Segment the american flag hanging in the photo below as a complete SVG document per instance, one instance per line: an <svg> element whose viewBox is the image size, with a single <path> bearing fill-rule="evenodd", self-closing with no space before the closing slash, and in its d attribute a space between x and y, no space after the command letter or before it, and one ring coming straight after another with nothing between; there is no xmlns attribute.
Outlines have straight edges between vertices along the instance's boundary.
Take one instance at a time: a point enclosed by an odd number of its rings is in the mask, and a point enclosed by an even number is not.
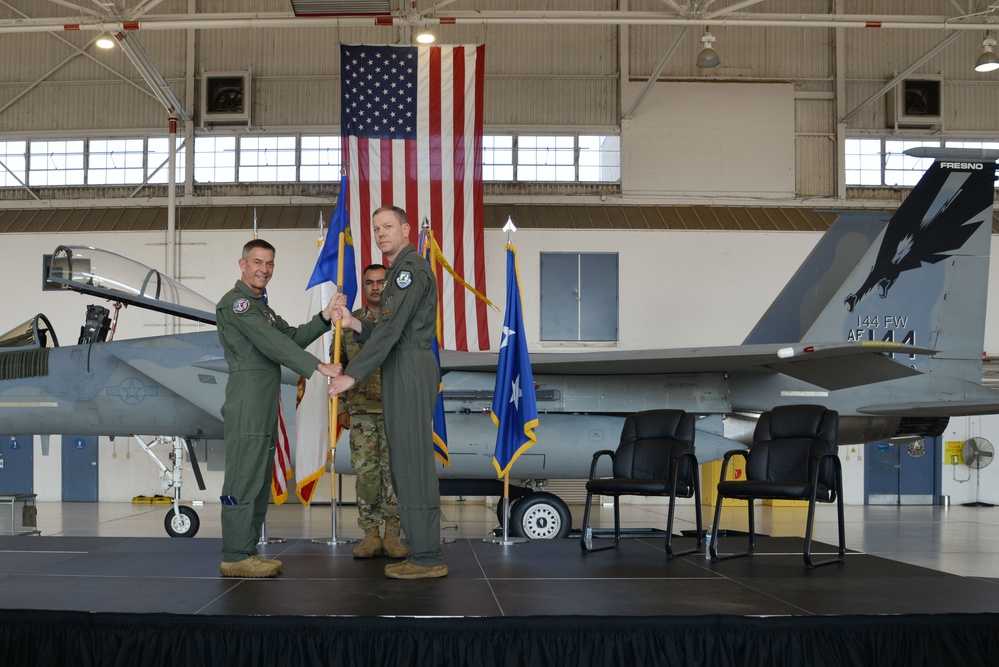
<svg viewBox="0 0 999 667"><path fill-rule="evenodd" d="M371 238L371 215L379 206L392 204L406 209L415 246L421 221L427 217L441 248L457 273L481 293L487 292L483 243L482 132L484 46L341 46L342 90L342 134L349 178L348 206L358 254L358 271L382 258ZM438 279L443 315L443 348L455 350L484 350L490 348L485 304L439 269Z"/></svg>

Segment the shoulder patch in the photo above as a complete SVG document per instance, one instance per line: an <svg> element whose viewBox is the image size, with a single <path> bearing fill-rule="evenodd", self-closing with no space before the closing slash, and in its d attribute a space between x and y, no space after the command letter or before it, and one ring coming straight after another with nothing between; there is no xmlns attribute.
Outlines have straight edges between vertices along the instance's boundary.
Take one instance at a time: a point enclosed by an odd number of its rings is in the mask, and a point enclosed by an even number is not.
<svg viewBox="0 0 999 667"><path fill-rule="evenodd" d="M400 271L395 280L397 286L401 289L407 288L411 285L413 281L413 277L411 271Z"/></svg>
<svg viewBox="0 0 999 667"><path fill-rule="evenodd" d="M232 307L233 312L240 314L248 310L250 304L248 300L244 298L240 298L233 302Z"/></svg>

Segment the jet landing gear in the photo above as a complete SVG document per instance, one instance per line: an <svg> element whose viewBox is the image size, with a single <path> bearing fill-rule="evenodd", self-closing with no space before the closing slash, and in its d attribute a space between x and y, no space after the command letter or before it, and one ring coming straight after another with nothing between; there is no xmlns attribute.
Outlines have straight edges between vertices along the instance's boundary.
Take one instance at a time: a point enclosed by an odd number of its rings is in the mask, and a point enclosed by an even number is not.
<svg viewBox="0 0 999 667"><path fill-rule="evenodd" d="M188 506L179 505L175 508L171 508L166 515L164 523L166 531L170 537L192 537L198 532L200 525L200 520L195 510Z"/></svg>
<svg viewBox="0 0 999 667"><path fill-rule="evenodd" d="M206 489L194 450L186 440L180 437L158 436L148 443L138 436L134 435L144 451L153 459L160 469L160 476L165 494L173 488L173 503L164 520L165 530L170 537L194 537L200 528L199 517L194 509L180 504L184 455L184 449L187 448L198 485L201 490ZM168 456L170 463L169 469L152 450L159 445L167 445L173 449Z"/></svg>
<svg viewBox="0 0 999 667"><path fill-rule="evenodd" d="M565 502L556 495L546 492L535 492L522 497L513 502L510 509L510 518L509 535L516 537L525 537L531 539L554 539L567 537L571 529L571 513Z"/></svg>

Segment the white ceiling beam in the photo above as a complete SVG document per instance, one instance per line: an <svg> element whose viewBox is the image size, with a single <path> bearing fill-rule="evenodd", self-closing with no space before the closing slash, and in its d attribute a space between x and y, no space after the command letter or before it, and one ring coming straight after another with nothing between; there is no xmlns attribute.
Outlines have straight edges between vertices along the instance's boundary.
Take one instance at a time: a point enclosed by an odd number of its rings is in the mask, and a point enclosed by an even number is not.
<svg viewBox="0 0 999 667"><path fill-rule="evenodd" d="M711 26L935 30L980 30L999 22L995 9L990 8L986 14L957 19L951 16L792 14L743 13L736 16L682 16L670 13L621 11L596 12L574 11L456 12L447 17L422 17L420 21L427 24L492 25L539 24L544 25L618 25ZM112 21L105 18L83 19L76 17L0 20L0 33L78 30L110 32L124 30L239 29L258 28L289 28L375 26L391 27L385 20L391 20L391 26L410 26L413 22L406 16L380 17L363 16L337 17L322 16L301 18L289 13L227 13L162 15L150 16L140 21Z"/></svg>

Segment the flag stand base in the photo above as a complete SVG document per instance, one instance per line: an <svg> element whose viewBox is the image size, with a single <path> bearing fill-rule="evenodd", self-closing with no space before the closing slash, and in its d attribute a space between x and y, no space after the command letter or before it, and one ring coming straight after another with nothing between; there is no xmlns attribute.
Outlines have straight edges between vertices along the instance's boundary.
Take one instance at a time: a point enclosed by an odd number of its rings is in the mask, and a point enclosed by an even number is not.
<svg viewBox="0 0 999 667"><path fill-rule="evenodd" d="M330 545L351 544L359 542L360 540L356 538L339 538L331 537L329 538L320 538L312 539L311 542L315 544Z"/></svg>
<svg viewBox="0 0 999 667"><path fill-rule="evenodd" d="M502 545L505 546L523 544L531 541L527 538L509 536L509 506L508 477L504 479L504 496L502 499L502 528L501 535L493 535L483 538L483 542Z"/></svg>
<svg viewBox="0 0 999 667"><path fill-rule="evenodd" d="M315 544L330 545L353 544L359 542L359 538L339 538L337 532L337 510L338 502L336 496L331 496L331 537L327 538L315 538L310 541Z"/></svg>
<svg viewBox="0 0 999 667"><path fill-rule="evenodd" d="M506 537L496 536L490 536L482 539L483 542L497 544L505 546L524 544L531 541L527 538Z"/></svg>
<svg viewBox="0 0 999 667"><path fill-rule="evenodd" d="M266 533L266 520L261 527L260 537L256 545L278 544L285 543L288 539L281 537L268 537Z"/></svg>

